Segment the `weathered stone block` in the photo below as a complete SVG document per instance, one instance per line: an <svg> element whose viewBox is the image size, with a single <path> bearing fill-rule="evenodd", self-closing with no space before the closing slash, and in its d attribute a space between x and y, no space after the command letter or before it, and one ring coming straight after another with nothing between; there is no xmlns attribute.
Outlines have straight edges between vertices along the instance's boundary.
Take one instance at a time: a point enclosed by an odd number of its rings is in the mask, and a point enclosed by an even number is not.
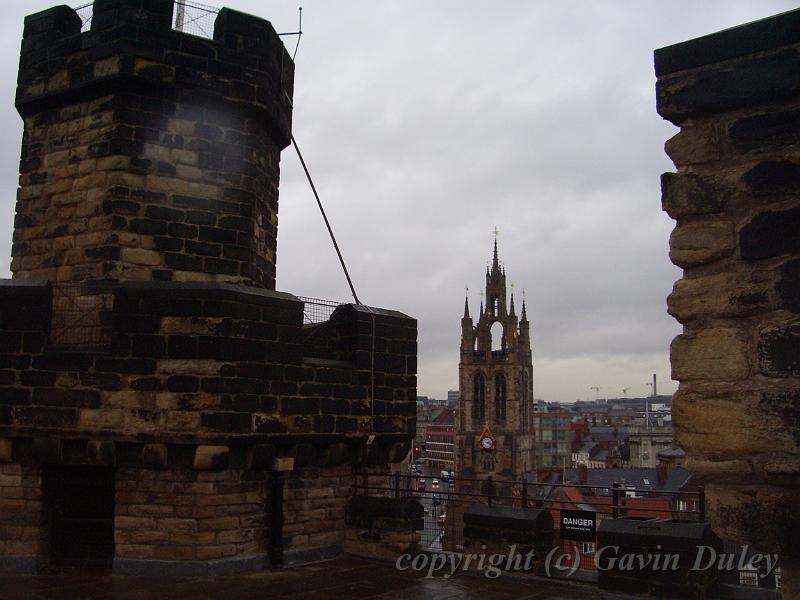
<svg viewBox="0 0 800 600"><path fill-rule="evenodd" d="M766 55L742 58L735 62L659 79L656 85L658 114L678 125L691 115L718 112L768 101L790 98L800 88L800 63L797 50L792 47Z"/></svg>
<svg viewBox="0 0 800 600"><path fill-rule="evenodd" d="M742 151L774 149L781 146L800 142L800 111L796 110L770 112L738 119L731 124L728 131L730 137Z"/></svg>
<svg viewBox="0 0 800 600"><path fill-rule="evenodd" d="M740 486L727 486L713 483L707 487L707 511L715 524L715 530L718 535L729 538L741 543L747 543L756 540L766 548L773 548L783 556L792 556L798 533L800 533L800 520L794 507L796 496L796 490L773 486L760 485Z"/></svg>
<svg viewBox="0 0 800 600"><path fill-rule="evenodd" d="M753 467L759 479L774 485L779 485L791 487L797 487L797 483L800 477L800 456L791 453L783 452L777 449L775 451L761 454L753 459Z"/></svg>
<svg viewBox="0 0 800 600"><path fill-rule="evenodd" d="M271 468L276 457L276 447L272 444L260 444L253 447L250 453L250 461L249 468L254 469L267 469Z"/></svg>
<svg viewBox="0 0 800 600"><path fill-rule="evenodd" d="M125 412L119 409L81 409L79 415L79 423L81 427L91 430L118 429L123 428L125 421Z"/></svg>
<svg viewBox="0 0 800 600"><path fill-rule="evenodd" d="M198 446L195 451L195 455L193 464L193 468L199 470L221 470L227 468L228 462L229 448L226 446Z"/></svg>
<svg viewBox="0 0 800 600"><path fill-rule="evenodd" d="M0 438L0 463L8 463L12 462L13 440L6 438Z"/></svg>
<svg viewBox="0 0 800 600"><path fill-rule="evenodd" d="M718 327L705 329L677 336L671 345L672 378L680 381L711 380L738 381L749 376L750 370L748 346L746 333L739 329Z"/></svg>
<svg viewBox="0 0 800 600"><path fill-rule="evenodd" d="M713 317L736 317L765 311L775 307L777 303L773 289L775 273L767 271L751 272L727 272L704 276L682 279L676 282L667 301L669 313L681 323L688 323L694 320Z"/></svg>
<svg viewBox="0 0 800 600"><path fill-rule="evenodd" d="M800 207L779 211L767 211L757 215L740 230L739 239L742 259L755 260L769 258L782 255L800 252Z"/></svg>
<svg viewBox="0 0 800 600"><path fill-rule="evenodd" d="M151 266L160 266L162 259L162 255L158 252L141 248L122 248L120 256L120 260L140 265Z"/></svg>
<svg viewBox="0 0 800 600"><path fill-rule="evenodd" d="M706 163L715 160L721 156L721 144L718 129L713 123L704 122L687 125L665 143L665 152L675 165L689 165Z"/></svg>
<svg viewBox="0 0 800 600"><path fill-rule="evenodd" d="M775 287L778 296L781 304L781 307L794 313L800 313L800 259L796 259L785 262L780 268L780 278Z"/></svg>
<svg viewBox="0 0 800 600"><path fill-rule="evenodd" d="M680 219L687 216L691 216L720 213L725 207L729 193L720 182L708 177L703 177L693 173L665 173L661 175L662 207L673 219Z"/></svg>
<svg viewBox="0 0 800 600"><path fill-rule="evenodd" d="M167 446L164 444L154 444L145 444L142 449L140 459L142 466L148 469L158 470L167 468L169 463Z"/></svg>
<svg viewBox="0 0 800 600"><path fill-rule="evenodd" d="M795 194L800 192L800 163L788 161L766 161L758 164L746 172L742 177L749 190L756 195L772 195Z"/></svg>
<svg viewBox="0 0 800 600"><path fill-rule="evenodd" d="M800 376L800 321L796 321L764 330L760 334L758 348L758 365L761 372L766 375L776 377L795 377Z"/></svg>
<svg viewBox="0 0 800 600"><path fill-rule="evenodd" d="M684 268L705 264L732 254L736 246L736 240L732 223L728 222L701 222L679 224L673 231L670 238L670 257L673 263Z"/></svg>
<svg viewBox="0 0 800 600"><path fill-rule="evenodd" d="M271 468L276 471L292 471L295 466L295 458L290 456L288 457L276 457Z"/></svg>
<svg viewBox="0 0 800 600"><path fill-rule="evenodd" d="M92 440L87 443L87 462L91 464L107 466L114 466L116 463L116 446L114 441L96 441Z"/></svg>
<svg viewBox="0 0 800 600"><path fill-rule="evenodd" d="M760 390L742 390L740 385L714 386L704 385L700 391L679 390L673 398L673 419L680 424L675 433L675 443L685 450L693 460L738 460L743 457L756 455L768 448L792 448L796 434L784 419L784 412L789 408L789 404L778 399L766 402ZM753 475L748 467L744 472L747 477ZM700 476L704 476L704 471L694 471Z"/></svg>
<svg viewBox="0 0 800 600"><path fill-rule="evenodd" d="M34 455L41 463L51 463L58 464L62 462L63 452L63 443L61 439L47 438L34 438Z"/></svg>

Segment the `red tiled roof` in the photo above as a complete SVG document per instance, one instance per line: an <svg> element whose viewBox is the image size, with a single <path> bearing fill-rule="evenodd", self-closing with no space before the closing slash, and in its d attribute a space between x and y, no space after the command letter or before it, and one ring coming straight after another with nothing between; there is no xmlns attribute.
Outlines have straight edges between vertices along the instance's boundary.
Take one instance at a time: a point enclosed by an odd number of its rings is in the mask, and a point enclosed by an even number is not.
<svg viewBox="0 0 800 600"><path fill-rule="evenodd" d="M554 503L551 512L555 522L559 522L561 508L566 509L577 509L579 504L589 504L594 511L610 515L613 511L612 504L612 498L607 496L585 498L580 489L569 486L560 488L562 495L555 500L562 500ZM670 519L673 515L669 498L663 497L628 498L621 498L621 503L624 507L621 511L622 516L643 517Z"/></svg>

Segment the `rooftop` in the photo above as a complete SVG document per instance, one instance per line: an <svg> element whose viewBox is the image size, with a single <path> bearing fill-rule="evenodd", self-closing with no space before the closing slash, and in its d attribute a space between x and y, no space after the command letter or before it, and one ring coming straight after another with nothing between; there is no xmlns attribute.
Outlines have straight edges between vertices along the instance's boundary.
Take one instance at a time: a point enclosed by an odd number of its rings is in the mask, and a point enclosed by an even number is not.
<svg viewBox="0 0 800 600"><path fill-rule="evenodd" d="M266 598L273 600L328 600L334 597L391 600L433 600L449 598L513 598L517 600L549 599L556 600L623 600L634 596L600 590L595 585L549 580L536 577L502 575L499 579L460 574L453 578L425 577L426 573L397 570L393 562L381 562L349 557L343 557L331 561L273 571L263 571L243 575L213 578L128 578L117 576L56 575L44 576L3 576L3 599L8 600L35 600L54 597L78 600L137 600L144 598L155 600L185 600L201 598L224 598L231 600Z"/></svg>

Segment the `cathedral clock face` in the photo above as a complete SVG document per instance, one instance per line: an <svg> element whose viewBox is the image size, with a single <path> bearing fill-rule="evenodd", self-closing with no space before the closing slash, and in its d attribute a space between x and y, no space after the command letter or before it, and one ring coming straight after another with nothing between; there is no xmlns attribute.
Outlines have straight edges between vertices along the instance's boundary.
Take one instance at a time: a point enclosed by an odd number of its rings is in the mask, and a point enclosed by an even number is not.
<svg viewBox="0 0 800 600"><path fill-rule="evenodd" d="M491 437L486 436L486 437L481 438L480 443L482 450L489 451L494 450L495 442Z"/></svg>

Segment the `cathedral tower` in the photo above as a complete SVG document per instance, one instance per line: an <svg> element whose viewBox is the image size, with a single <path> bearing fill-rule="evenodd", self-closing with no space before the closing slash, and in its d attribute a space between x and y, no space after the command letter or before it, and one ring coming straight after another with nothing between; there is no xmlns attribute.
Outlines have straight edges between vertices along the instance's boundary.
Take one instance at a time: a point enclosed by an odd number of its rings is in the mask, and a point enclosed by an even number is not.
<svg viewBox="0 0 800 600"><path fill-rule="evenodd" d="M456 469L459 477L505 479L518 478L533 470L533 431L532 356L526 307L523 299L520 317L516 315L513 291L508 302L505 270L499 260L496 239L491 266L486 268L485 305L482 300L474 326L466 299L463 319L459 370L460 406L456 426Z"/></svg>

